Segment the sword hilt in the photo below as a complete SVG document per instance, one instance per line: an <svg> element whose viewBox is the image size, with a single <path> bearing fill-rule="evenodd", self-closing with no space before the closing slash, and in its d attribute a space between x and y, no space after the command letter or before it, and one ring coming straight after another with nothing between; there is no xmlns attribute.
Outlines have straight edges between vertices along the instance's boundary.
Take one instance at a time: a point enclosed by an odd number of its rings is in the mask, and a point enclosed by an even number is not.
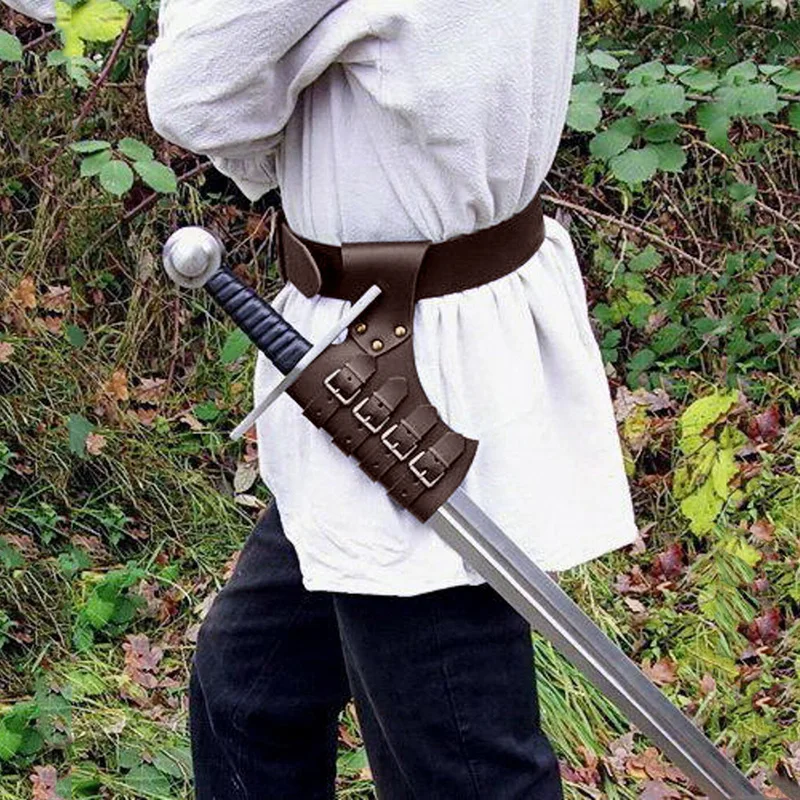
<svg viewBox="0 0 800 800"><path fill-rule="evenodd" d="M312 348L311 344L276 311L252 290L244 285L223 263L224 248L220 241L208 230L198 227L186 227L174 232L165 245L163 259L165 270L178 285L189 288L204 288L231 317L248 337L267 357L283 375L287 375Z"/></svg>

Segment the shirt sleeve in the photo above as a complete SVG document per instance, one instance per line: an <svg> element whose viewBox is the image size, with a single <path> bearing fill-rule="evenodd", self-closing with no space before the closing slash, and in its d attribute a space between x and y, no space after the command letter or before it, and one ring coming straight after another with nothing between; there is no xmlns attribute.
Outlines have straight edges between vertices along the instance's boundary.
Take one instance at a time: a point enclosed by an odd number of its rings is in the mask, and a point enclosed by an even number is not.
<svg viewBox="0 0 800 800"><path fill-rule="evenodd" d="M250 199L255 199L277 185L275 156L301 91L312 83L352 42L369 35L369 22L353 0L162 0L159 17L159 35L148 52L149 68L146 83L146 98L152 125L161 136L191 151L209 156L219 170L232 178Z"/></svg>
<svg viewBox="0 0 800 800"><path fill-rule="evenodd" d="M54 24L56 18L55 7L55 0L1 0L11 8L27 16L48 24Z"/></svg>

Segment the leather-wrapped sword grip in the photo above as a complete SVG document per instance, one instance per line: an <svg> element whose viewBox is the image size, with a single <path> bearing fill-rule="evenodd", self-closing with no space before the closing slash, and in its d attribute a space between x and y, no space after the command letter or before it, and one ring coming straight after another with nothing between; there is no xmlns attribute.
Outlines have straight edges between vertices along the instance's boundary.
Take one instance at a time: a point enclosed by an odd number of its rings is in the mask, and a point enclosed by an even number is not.
<svg viewBox="0 0 800 800"><path fill-rule="evenodd" d="M245 285L228 269L223 267L216 271L204 284L204 288L229 315L256 346L275 366L284 375L288 374L311 348L311 344L276 311Z"/></svg>

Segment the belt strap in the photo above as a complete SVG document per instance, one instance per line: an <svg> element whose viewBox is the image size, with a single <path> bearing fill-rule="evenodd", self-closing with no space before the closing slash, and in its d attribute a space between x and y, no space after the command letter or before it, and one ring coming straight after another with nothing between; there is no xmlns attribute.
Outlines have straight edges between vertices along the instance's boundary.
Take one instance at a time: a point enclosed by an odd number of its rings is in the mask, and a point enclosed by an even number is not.
<svg viewBox="0 0 800 800"><path fill-rule="evenodd" d="M337 248L296 236L282 219L279 224L278 249L280 273L308 297L318 294L354 301L375 283L383 292L350 327L344 341L331 345L310 364L286 392L302 407L304 416L326 432L344 453L355 458L366 475L384 486L388 494L420 520L425 522L462 482L474 458L479 442L452 429L431 403L417 374L413 349L413 324L416 300L473 288L508 274L529 260L544 240L544 223L538 195L523 211L494 226L438 243L425 240L389 242L348 242Z"/></svg>
<svg viewBox="0 0 800 800"><path fill-rule="evenodd" d="M505 276L520 267L540 248L545 236L544 218L539 193L522 211L495 225L429 245L419 272L415 295L416 299L439 296L476 287ZM363 276L356 274L347 268L343 250L347 245L339 246L322 243L297 235L290 227L281 213L278 228L278 264L282 278L292 283L308 297L318 294L354 302L365 291ZM381 242L386 245L395 243Z"/></svg>

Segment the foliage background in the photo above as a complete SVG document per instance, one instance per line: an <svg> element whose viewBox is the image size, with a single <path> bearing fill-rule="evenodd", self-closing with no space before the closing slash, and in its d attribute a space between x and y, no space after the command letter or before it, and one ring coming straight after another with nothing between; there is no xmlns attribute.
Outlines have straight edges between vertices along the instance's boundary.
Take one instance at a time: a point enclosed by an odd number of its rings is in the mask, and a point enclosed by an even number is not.
<svg viewBox="0 0 800 800"><path fill-rule="evenodd" d="M269 239L277 194L251 206L201 159L159 140L150 130L143 102L145 46L155 34L155 2L92 0L59 5L62 35L8 10L0 11L0 450L0 799L190 797L185 687L196 631L269 492L256 479L256 441L229 444L225 433L248 410L254 353L201 295L178 294L159 273L160 244L178 224L206 224L224 238L238 273L266 296L278 288ZM546 210L570 227L584 269L595 331L604 355L642 535L635 545L560 575L563 587L771 797L765 771L777 767L800 781L800 623L800 417L800 314L798 144L800 121L800 26L788 2L598 1L586 4L569 123L546 189ZM698 797L698 792L549 646L536 639L543 722L559 753L569 798ZM340 797L371 798L369 771L352 712L341 724Z"/></svg>

